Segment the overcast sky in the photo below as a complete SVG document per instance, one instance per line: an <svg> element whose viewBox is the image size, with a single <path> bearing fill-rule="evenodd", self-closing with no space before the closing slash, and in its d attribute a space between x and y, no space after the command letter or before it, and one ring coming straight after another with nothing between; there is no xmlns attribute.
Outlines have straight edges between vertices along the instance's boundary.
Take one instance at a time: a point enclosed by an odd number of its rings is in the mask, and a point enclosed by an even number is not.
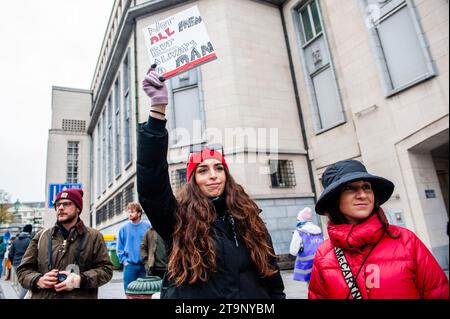
<svg viewBox="0 0 450 319"><path fill-rule="evenodd" d="M0 40L2 44L0 51L0 189L9 193L12 203L18 199L22 202L37 201L45 201L45 183L47 142L51 119L51 89L52 85L86 89L90 89L93 74L114 0L26 0L16 1L0 0Z"/></svg>

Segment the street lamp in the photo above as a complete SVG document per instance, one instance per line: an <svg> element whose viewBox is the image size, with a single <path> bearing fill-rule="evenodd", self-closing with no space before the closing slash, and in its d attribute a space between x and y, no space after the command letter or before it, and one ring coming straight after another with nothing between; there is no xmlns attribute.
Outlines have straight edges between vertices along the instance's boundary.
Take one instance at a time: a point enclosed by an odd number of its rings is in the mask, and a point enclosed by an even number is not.
<svg viewBox="0 0 450 319"><path fill-rule="evenodd" d="M15 210L15 214L17 214L19 210L21 205L18 199L17 199L14 205Z"/></svg>
<svg viewBox="0 0 450 319"><path fill-rule="evenodd" d="M18 213L20 209L21 205L19 200L17 199L14 205L14 211L15 209L14 216L15 214L14 219L14 223L18 223L20 224L19 220L18 219Z"/></svg>

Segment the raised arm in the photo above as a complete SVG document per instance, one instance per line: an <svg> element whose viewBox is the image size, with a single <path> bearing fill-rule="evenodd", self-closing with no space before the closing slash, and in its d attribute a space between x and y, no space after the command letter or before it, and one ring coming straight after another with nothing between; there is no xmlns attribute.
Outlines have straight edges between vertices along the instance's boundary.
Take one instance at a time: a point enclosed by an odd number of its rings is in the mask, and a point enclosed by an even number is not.
<svg viewBox="0 0 450 319"><path fill-rule="evenodd" d="M139 126L137 152L137 189L140 203L156 231L160 234L163 239L168 240L172 237L174 222L174 216L177 204L170 185L167 160L168 140L168 133L165 127L166 123L165 116L165 112L168 101L167 89L164 83L164 79L159 77L155 71L156 65L152 65L143 82L143 89L147 95L151 98L151 106L148 121Z"/></svg>

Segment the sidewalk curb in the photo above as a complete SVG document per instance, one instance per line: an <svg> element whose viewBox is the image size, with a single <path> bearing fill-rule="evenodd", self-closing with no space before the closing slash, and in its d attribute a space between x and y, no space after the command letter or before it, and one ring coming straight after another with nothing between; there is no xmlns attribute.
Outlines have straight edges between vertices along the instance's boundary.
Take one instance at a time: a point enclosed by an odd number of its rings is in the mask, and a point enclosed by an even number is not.
<svg viewBox="0 0 450 319"><path fill-rule="evenodd" d="M18 296L16 289L13 286L13 282L9 280L7 281L3 280L5 279L0 279L0 299L19 299Z"/></svg>

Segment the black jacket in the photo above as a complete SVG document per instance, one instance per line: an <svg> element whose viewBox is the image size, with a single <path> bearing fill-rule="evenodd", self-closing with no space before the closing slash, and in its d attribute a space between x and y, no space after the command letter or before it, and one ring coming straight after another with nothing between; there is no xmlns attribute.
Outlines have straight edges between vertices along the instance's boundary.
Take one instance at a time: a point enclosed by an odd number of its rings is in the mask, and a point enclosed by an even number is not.
<svg viewBox="0 0 450 319"><path fill-rule="evenodd" d="M272 299L285 299L284 288L280 272L270 277L263 278L251 258L244 241L237 235L237 246L227 218L220 218L227 215L225 206L220 205L216 207L218 218L212 225L215 236L217 271L210 274L207 282L198 281L194 284L184 283L178 288L164 276L161 292L161 298L215 298L238 299L247 298ZM169 179L167 158L168 140L168 133L164 126L166 122L150 117L148 122L139 126L137 161L137 189L140 203L155 229L165 241L170 255L177 203L172 191ZM272 257L271 264L278 268L276 259ZM269 235L270 245L273 245Z"/></svg>
<svg viewBox="0 0 450 319"><path fill-rule="evenodd" d="M19 266L20 263L25 252L29 245L31 240L31 236L29 233L25 232L21 232L18 237L12 244L9 252L8 257L11 261L12 265L15 267Z"/></svg>

